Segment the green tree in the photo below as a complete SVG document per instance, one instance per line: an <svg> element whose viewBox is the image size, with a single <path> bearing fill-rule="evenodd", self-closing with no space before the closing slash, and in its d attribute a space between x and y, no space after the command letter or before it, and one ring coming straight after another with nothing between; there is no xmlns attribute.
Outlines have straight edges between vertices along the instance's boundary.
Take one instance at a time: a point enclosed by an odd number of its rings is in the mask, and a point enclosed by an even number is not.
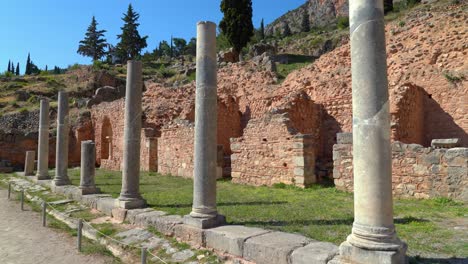
<svg viewBox="0 0 468 264"><path fill-rule="evenodd" d="M184 55L183 54L185 50L186 44L187 46L187 42L185 39L181 38L173 38L173 46L174 44L173 50L173 54L176 56Z"/></svg>
<svg viewBox="0 0 468 264"><path fill-rule="evenodd" d="M121 41L116 45L117 52L120 58L124 61L135 59L147 45L147 41L148 36L141 37L138 31L138 26L141 25L137 22L140 16L139 14L134 11L132 6L133 5L129 4L127 12L122 19L124 22L124 26L120 28L122 29L122 33L116 37Z"/></svg>
<svg viewBox="0 0 468 264"><path fill-rule="evenodd" d="M384 0L384 14L388 14L386 13L393 11L393 0Z"/></svg>
<svg viewBox="0 0 468 264"><path fill-rule="evenodd" d="M239 53L247 44L250 40L254 33L254 29L252 21L252 0L221 0L221 11L223 12L224 16L219 25L222 32L227 38L230 44L233 48L236 53Z"/></svg>
<svg viewBox="0 0 468 264"><path fill-rule="evenodd" d="M171 54L171 48L168 43L168 42L164 40L159 43L159 47L158 52L159 50L159 56L170 56Z"/></svg>
<svg viewBox="0 0 468 264"><path fill-rule="evenodd" d="M20 75L20 67L18 62L16 66L15 74L18 76Z"/></svg>
<svg viewBox="0 0 468 264"><path fill-rule="evenodd" d="M15 68L13 60L11 63L11 68L10 72L14 74L15 74Z"/></svg>
<svg viewBox="0 0 468 264"><path fill-rule="evenodd" d="M30 53L28 53L27 62L26 61L25 75L30 75L31 73L31 64Z"/></svg>
<svg viewBox="0 0 468 264"><path fill-rule="evenodd" d="M302 32L309 32L311 28L310 27L310 22L309 15L307 11L305 11L302 18L301 29Z"/></svg>
<svg viewBox="0 0 468 264"><path fill-rule="evenodd" d="M8 65L7 72L11 72L11 62L9 59Z"/></svg>
<svg viewBox="0 0 468 264"><path fill-rule="evenodd" d="M93 61L101 59L106 53L105 49L108 45L105 38L104 39L104 34L107 30L98 30L97 27L98 23L93 15L91 23L87 30L85 34L85 38L79 42L79 47L77 53L87 57L92 57Z"/></svg>
<svg viewBox="0 0 468 264"><path fill-rule="evenodd" d="M262 18L260 26L259 35L260 33L260 39L263 39L261 40L265 39L265 32L264 23L264 19Z"/></svg>
<svg viewBox="0 0 468 264"><path fill-rule="evenodd" d="M292 35L292 33L288 23L286 21L284 22L283 23L283 37L287 37Z"/></svg>
<svg viewBox="0 0 468 264"><path fill-rule="evenodd" d="M186 45L184 54L187 55L196 56L196 45L197 39L195 38L191 38L187 45Z"/></svg>

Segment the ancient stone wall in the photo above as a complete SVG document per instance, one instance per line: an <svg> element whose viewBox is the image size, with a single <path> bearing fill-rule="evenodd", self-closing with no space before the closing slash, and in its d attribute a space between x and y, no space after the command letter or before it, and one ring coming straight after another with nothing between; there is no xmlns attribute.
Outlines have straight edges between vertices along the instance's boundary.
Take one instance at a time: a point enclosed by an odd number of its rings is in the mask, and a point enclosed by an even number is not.
<svg viewBox="0 0 468 264"><path fill-rule="evenodd" d="M429 148L425 148L420 145L414 144L406 144L399 142L392 142L392 166L393 170L392 174L393 190L394 195L400 197L406 197L425 198L443 196L461 200L468 201L468 148L437 149ZM343 140L334 146L333 152L334 166L333 176L336 187L341 190L349 191L353 191L353 167L352 144L351 140Z"/></svg>

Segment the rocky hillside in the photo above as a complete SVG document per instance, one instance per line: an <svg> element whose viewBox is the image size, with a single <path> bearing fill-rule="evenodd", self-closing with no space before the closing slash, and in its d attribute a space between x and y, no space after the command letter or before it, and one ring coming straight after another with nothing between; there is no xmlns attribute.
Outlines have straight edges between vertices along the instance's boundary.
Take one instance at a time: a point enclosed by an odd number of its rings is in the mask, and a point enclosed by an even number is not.
<svg viewBox="0 0 468 264"><path fill-rule="evenodd" d="M266 35L274 35L278 31L282 33L283 29L283 24L287 23L293 33L300 32L301 23L304 13L308 13L309 15L310 23L312 27L324 27L329 25L335 21L336 17L343 16L348 16L348 0L308 0L303 5L294 10L290 11L273 22L266 27L265 30Z"/></svg>

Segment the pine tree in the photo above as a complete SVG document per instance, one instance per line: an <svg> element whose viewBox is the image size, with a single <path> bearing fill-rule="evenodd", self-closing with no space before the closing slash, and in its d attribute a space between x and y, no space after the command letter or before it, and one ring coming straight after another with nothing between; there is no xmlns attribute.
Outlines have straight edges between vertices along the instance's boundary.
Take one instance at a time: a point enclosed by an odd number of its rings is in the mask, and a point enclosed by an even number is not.
<svg viewBox="0 0 468 264"><path fill-rule="evenodd" d="M30 53L28 53L27 61L26 64L25 75L30 75L31 73L31 64Z"/></svg>
<svg viewBox="0 0 468 264"><path fill-rule="evenodd" d="M233 47L235 52L239 53L247 44L250 40L254 33L254 29L252 21L252 0L221 0L221 11L223 12L224 16L222 20L219 25L223 34L226 36L231 46Z"/></svg>
<svg viewBox="0 0 468 264"><path fill-rule="evenodd" d="M7 71L10 72L11 72L11 62L10 59L8 63L8 67Z"/></svg>
<svg viewBox="0 0 468 264"><path fill-rule="evenodd" d="M84 56L91 57L95 61L100 59L106 54L105 49L107 45L106 40L104 37L105 30L97 30L98 23L93 15L91 23L87 30L85 34L85 38L79 42L80 44L77 53L78 53Z"/></svg>
<svg viewBox="0 0 468 264"><path fill-rule="evenodd" d="M16 68L15 74L18 76L20 75L20 68L19 63L17 63Z"/></svg>
<svg viewBox="0 0 468 264"><path fill-rule="evenodd" d="M148 36L141 37L138 31L138 27L140 24L136 21L139 19L140 15L134 11L130 3L127 12L122 19L124 22L124 26L120 28L122 29L122 34L118 35L117 38L120 39L120 43L117 44L117 52L120 58L124 61L131 59L135 59L147 45L147 41Z"/></svg>
<svg viewBox="0 0 468 264"><path fill-rule="evenodd" d="M264 19L261 20L260 31L259 30L260 34L260 38L262 39L265 39L265 32L264 23Z"/></svg>
<svg viewBox="0 0 468 264"><path fill-rule="evenodd" d="M302 32L309 32L310 30L310 24L309 15L307 11L305 11L302 18L301 29Z"/></svg>
<svg viewBox="0 0 468 264"><path fill-rule="evenodd" d="M292 33L288 23L285 21L283 24L283 37L286 37L292 35Z"/></svg>

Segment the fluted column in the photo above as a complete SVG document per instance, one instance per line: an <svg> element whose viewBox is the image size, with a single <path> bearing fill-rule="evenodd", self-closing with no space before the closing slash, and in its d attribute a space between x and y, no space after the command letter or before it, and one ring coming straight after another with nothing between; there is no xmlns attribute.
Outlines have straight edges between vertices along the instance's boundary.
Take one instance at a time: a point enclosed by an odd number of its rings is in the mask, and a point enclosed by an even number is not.
<svg viewBox="0 0 468 264"><path fill-rule="evenodd" d="M60 91L58 95L58 102L57 125L56 155L56 172L54 180L54 185L59 186L67 185L71 184L70 180L68 176L68 148L69 126L69 114L68 97L68 93L64 91Z"/></svg>
<svg viewBox="0 0 468 264"><path fill-rule="evenodd" d="M387 73L386 52L383 12L383 0L350 0L352 82L353 124L354 203L354 213L355 217L351 234L346 241L340 247L341 258L347 263L405 263L406 245L397 238L393 221L392 178L391 161L389 100Z"/></svg>
<svg viewBox="0 0 468 264"><path fill-rule="evenodd" d="M38 180L45 180L50 178L48 171L49 149L49 101L46 99L42 99L40 102L40 116L39 125L38 148L38 153L37 172L36 176Z"/></svg>
<svg viewBox="0 0 468 264"><path fill-rule="evenodd" d="M224 217L218 214L216 207L216 178L217 156L217 69L216 46L216 25L212 22L199 22L197 26L196 92L195 111L194 173L194 183L193 204L192 211L189 216L185 216L185 223L202 228L207 228L216 226L225 222Z"/></svg>
<svg viewBox="0 0 468 264"><path fill-rule="evenodd" d="M142 88L143 84L142 73L142 65L141 61L128 61L127 66L127 79L125 103L124 140L123 167L122 187L120 195L117 201L119 206L126 209L137 208L144 207L146 203L141 196L139 192L140 157L142 116Z"/></svg>

